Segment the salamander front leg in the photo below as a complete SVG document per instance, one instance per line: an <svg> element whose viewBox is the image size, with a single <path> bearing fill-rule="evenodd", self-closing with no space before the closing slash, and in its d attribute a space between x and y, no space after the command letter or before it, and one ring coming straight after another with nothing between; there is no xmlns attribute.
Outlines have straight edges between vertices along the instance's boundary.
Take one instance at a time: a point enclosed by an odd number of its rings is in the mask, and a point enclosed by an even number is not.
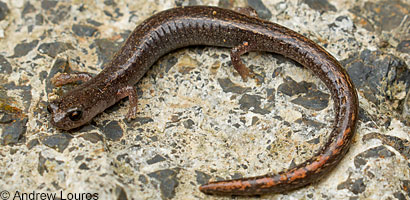
<svg viewBox="0 0 410 200"><path fill-rule="evenodd" d="M135 88L131 86L127 86L125 87L118 90L120 91L116 92L120 99L124 98L128 96L129 97L130 107L126 116L127 120L130 120L136 118L137 112L138 99L137 92Z"/></svg>
<svg viewBox="0 0 410 200"><path fill-rule="evenodd" d="M250 51L252 49L251 48L248 42L244 41L242 44L235 47L231 50L231 60L234 67L236 71L240 74L243 81L246 82L248 77L254 77L254 76L250 71L243 63L240 57L242 55Z"/></svg>
<svg viewBox="0 0 410 200"><path fill-rule="evenodd" d="M60 86L64 85L78 81L82 81L85 82L91 79L92 77L89 73L81 72L77 73L70 74L66 73L60 73L51 78L51 83L56 86Z"/></svg>

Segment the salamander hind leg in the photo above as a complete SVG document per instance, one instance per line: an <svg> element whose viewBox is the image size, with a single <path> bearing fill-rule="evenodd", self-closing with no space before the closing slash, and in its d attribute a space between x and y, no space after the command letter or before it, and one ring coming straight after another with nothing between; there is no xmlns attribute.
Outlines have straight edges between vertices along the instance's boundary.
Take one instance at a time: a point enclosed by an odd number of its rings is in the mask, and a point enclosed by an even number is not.
<svg viewBox="0 0 410 200"><path fill-rule="evenodd" d="M130 107L126 116L126 119L129 120L136 118L137 114L138 100L137 92L135 88L131 86L127 86L118 90L117 94L120 100L121 99L127 97L129 97L130 105Z"/></svg>
<svg viewBox="0 0 410 200"><path fill-rule="evenodd" d="M51 83L56 86L61 86L78 81L82 81L85 82L91 79L92 78L91 74L83 72L78 72L80 73L67 74L69 73L60 73L56 74L52 79L51 77Z"/></svg>
<svg viewBox="0 0 410 200"><path fill-rule="evenodd" d="M253 78L254 76L251 72L249 68L244 65L240 57L242 55L250 51L251 49L250 44L246 41L241 44L235 47L231 50L231 60L233 65L235 69L240 75L243 81L246 82L248 77L249 77Z"/></svg>

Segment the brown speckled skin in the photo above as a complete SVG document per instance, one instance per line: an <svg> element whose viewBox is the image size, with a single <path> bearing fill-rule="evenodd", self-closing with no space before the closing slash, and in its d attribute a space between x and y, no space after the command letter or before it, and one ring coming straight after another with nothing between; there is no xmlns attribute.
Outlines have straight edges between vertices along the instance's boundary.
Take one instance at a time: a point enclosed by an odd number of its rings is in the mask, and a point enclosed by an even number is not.
<svg viewBox="0 0 410 200"><path fill-rule="evenodd" d="M81 126L89 121L96 115L125 96L117 94L121 88L132 86L139 81L156 60L165 54L176 49L193 45L204 45L224 47L236 47L246 41L250 51L263 51L279 53L296 61L308 68L325 83L330 90L334 101L335 119L332 131L327 142L312 158L297 166L276 174L242 179L212 182L200 187L201 191L207 194L232 195L252 195L270 193L279 193L301 187L319 179L334 167L346 153L356 129L358 106L358 99L352 81L336 59L315 43L300 34L279 25L232 11L215 7L195 6L191 7L175 8L161 12L147 19L134 30L122 48L100 74L66 94L59 99L49 104L53 114L51 123L60 128L66 130ZM77 121L70 121L65 114L71 109L81 109L83 113L82 119Z"/></svg>

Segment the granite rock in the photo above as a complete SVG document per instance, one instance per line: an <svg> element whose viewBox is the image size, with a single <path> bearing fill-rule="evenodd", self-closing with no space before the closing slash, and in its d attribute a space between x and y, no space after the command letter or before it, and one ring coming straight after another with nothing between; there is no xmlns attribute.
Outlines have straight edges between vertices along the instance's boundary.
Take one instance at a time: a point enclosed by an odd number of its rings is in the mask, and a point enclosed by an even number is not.
<svg viewBox="0 0 410 200"><path fill-rule="evenodd" d="M197 46L179 49L160 57L136 86L138 95L138 118L129 121L124 118L130 105L128 99L123 100L98 115L87 125L71 131L61 131L52 126L46 108L49 101L78 86L81 82L60 87L53 86L49 80L58 73L86 72L95 75L101 71L137 25L155 13L172 7L204 4L228 8L252 6L260 17L287 27L311 39L340 61L353 80L359 95L359 124L350 149L337 166L322 179L310 185L281 194L270 194L259 197L263 199L405 199L410 195L409 132L410 85L408 40L409 2L402 0L353 1L305 0L301 1L265 0L234 1L228 0L213 1L203 0L119 1L115 0L93 1L57 1L53 0L35 1L0 1L0 164L0 188L14 194L16 190L23 191L97 192L99 199L228 199L233 197L219 197L202 194L197 187L211 181L276 173L297 165L310 158L326 144L334 122L334 110L330 92L322 81L303 66L283 55L252 51L240 57L256 76L244 82L232 66L229 48Z"/></svg>

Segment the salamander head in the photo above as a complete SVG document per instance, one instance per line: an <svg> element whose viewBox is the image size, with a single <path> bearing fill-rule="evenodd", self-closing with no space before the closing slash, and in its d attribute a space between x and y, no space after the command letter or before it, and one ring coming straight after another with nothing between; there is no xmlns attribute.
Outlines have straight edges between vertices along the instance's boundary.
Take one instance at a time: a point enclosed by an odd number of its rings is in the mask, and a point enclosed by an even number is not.
<svg viewBox="0 0 410 200"><path fill-rule="evenodd" d="M58 99L50 102L47 108L48 112L51 113L51 124L60 129L67 130L79 127L89 122L95 116L99 113L100 108L105 101L100 101L94 96L90 96L92 93L85 91L70 91Z"/></svg>

